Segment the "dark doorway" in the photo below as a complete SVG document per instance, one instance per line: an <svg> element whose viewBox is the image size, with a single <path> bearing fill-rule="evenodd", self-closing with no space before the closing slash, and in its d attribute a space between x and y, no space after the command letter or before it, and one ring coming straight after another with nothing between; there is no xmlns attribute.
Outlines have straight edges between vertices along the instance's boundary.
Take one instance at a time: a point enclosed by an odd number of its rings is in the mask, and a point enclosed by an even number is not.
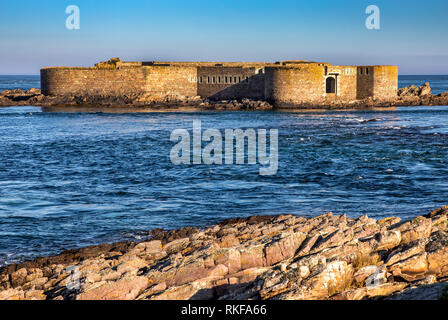
<svg viewBox="0 0 448 320"><path fill-rule="evenodd" d="M331 77L328 77L326 80L326 93L335 93L336 91L336 83L335 78Z"/></svg>

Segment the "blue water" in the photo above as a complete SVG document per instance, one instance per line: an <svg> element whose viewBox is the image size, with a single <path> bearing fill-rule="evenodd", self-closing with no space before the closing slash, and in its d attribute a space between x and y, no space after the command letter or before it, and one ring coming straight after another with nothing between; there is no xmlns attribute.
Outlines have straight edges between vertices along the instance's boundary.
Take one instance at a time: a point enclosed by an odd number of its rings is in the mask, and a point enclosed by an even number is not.
<svg viewBox="0 0 448 320"><path fill-rule="evenodd" d="M225 218L258 214L295 214L314 216L328 211L353 217L365 214L375 218L397 215L405 219L424 213L448 203L448 107L416 107L382 111L261 112L161 113L132 113L124 114L43 112L37 107L0 107L0 265L60 252L64 249L127 239L140 239L146 236L148 230L159 227L170 228L211 224ZM172 130L182 128L191 129L193 119L201 119L203 128L262 128L279 130L279 170L275 176L259 176L259 165L173 165L168 158L173 144L169 139Z"/></svg>
<svg viewBox="0 0 448 320"><path fill-rule="evenodd" d="M36 88L40 89L40 75L0 75L0 91L5 90L16 89L27 90L32 88Z"/></svg>
<svg viewBox="0 0 448 320"><path fill-rule="evenodd" d="M432 93L436 95L444 92L448 92L448 75L433 75L429 76L421 75L407 75L405 76L399 76L399 87L404 87L412 85L420 86L426 82L430 82Z"/></svg>

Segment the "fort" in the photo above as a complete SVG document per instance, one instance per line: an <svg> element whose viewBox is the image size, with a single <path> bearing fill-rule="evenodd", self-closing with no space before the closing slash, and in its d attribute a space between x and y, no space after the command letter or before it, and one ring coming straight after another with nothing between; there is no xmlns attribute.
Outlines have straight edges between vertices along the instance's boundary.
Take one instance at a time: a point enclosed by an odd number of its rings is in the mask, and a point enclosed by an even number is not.
<svg viewBox="0 0 448 320"><path fill-rule="evenodd" d="M49 67L41 69L41 89L43 94L49 96L67 95L102 96L115 96L144 94L154 101L162 101L167 97L198 97L211 100L239 100L244 99L263 100L279 107L295 107L305 104L346 103L358 100L371 99L378 101L392 101L397 98L398 80L398 67L382 65L366 66L338 66L325 63L300 60L281 61L272 63L251 62L125 62L115 58L108 61L99 63L92 67Z"/></svg>

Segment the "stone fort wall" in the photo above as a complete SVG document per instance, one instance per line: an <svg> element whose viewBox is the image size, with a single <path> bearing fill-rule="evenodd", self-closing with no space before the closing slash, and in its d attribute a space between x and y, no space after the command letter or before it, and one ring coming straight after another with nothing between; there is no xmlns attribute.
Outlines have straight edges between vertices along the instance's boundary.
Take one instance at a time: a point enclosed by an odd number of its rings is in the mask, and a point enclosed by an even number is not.
<svg viewBox="0 0 448 320"><path fill-rule="evenodd" d="M397 97L398 79L398 66L373 66L374 72L374 97L381 99L389 100L393 99Z"/></svg>
<svg viewBox="0 0 448 320"><path fill-rule="evenodd" d="M396 97L398 85L398 66L334 66L330 64L300 61L288 61L272 63L212 62L122 62L118 59L113 59L108 62L100 63L90 68L53 67L41 69L41 83L43 95L95 95L108 96L144 94L154 100L162 100L167 96L178 96L189 97L198 96L215 100L249 99L266 100L277 106L290 107L313 103L320 104L333 101L349 102L359 99L371 98L379 100L391 100Z"/></svg>
<svg viewBox="0 0 448 320"><path fill-rule="evenodd" d="M324 74L324 68L317 64L305 64L296 66L284 66L266 67L265 86L265 96L267 101L276 105L284 107L292 107L296 105L304 103L322 101L325 89Z"/></svg>
<svg viewBox="0 0 448 320"><path fill-rule="evenodd" d="M263 100L264 98L265 78L263 72L263 68L230 66L216 67L202 67L198 67L198 95L202 97L207 97L214 100L225 100L242 99L246 98L258 100Z"/></svg>
<svg viewBox="0 0 448 320"><path fill-rule="evenodd" d="M170 95L197 96L197 68L186 66L173 66L168 68L160 66L140 66L138 67L125 67L118 69L84 68L73 68L65 67L47 68L41 69L41 89L43 94L48 95L100 95L105 96L132 95L144 93L154 96L155 99Z"/></svg>
<svg viewBox="0 0 448 320"><path fill-rule="evenodd" d="M139 68L111 69L75 68L55 67L57 68L47 68L41 69L41 89L43 94L48 95L76 95L80 94L97 95L119 95L133 93L140 93L145 91L146 82L143 69Z"/></svg>
<svg viewBox="0 0 448 320"><path fill-rule="evenodd" d="M332 101L349 102L370 97L377 100L392 100L397 97L398 81L398 67L394 66L365 66L361 67L353 66L334 66L327 64L312 63L297 65L266 67L265 92L266 100L278 106L285 107L293 107L297 105L310 104L314 103L319 104L324 104ZM334 89L329 91L326 84L330 77L334 80Z"/></svg>

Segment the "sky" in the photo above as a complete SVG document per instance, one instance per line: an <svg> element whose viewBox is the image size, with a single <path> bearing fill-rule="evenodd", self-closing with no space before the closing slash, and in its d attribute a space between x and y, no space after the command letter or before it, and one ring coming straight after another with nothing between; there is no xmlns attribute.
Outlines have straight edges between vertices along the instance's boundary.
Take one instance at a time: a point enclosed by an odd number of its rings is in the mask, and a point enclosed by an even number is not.
<svg viewBox="0 0 448 320"><path fill-rule="evenodd" d="M398 65L400 74L448 74L448 1L444 0L344 0L322 0L306 1L276 0L272 1L260 0L138 0L118 1L110 0L40 0L0 0L0 74L38 74L41 67L49 66L89 66L116 56L126 61L174 60L179 61L275 61L295 59L326 62L343 65L362 65L385 64ZM380 30L370 30L365 27L366 7L375 4L380 10ZM66 8L70 5L77 5L80 11L80 30L70 30L66 28Z"/></svg>

